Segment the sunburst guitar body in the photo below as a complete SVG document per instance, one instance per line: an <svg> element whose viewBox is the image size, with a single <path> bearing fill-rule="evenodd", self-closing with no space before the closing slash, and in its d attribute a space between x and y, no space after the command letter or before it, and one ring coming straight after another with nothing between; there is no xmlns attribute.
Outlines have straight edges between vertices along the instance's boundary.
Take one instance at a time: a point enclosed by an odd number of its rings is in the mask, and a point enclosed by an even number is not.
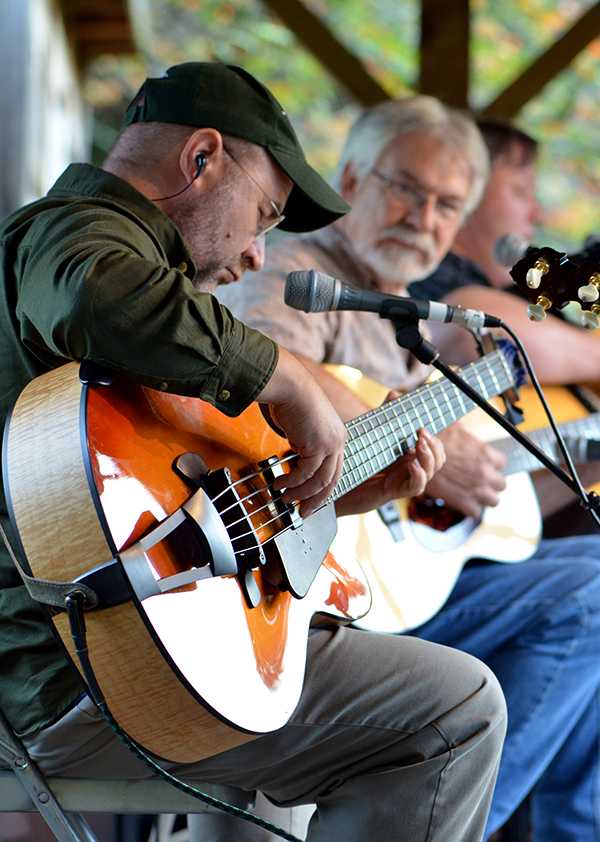
<svg viewBox="0 0 600 842"><path fill-rule="evenodd" d="M157 756L184 764L209 756L285 724L298 703L304 677L308 628L313 622L348 622L366 613L370 604L369 588L356 561L343 568L327 550L336 529L332 505L295 532L288 547L267 540L283 530L286 512L265 494L270 469L256 475L257 462L289 453L289 442L272 431L256 403L237 418L229 419L201 400L170 395L125 383L83 386L79 378L79 366L74 362L34 380L22 393L8 422L4 462L5 484L25 559L35 577L67 583L100 567L104 581L95 581L110 594L122 587L120 568L128 573L123 602L85 614L93 669L113 716L132 737ZM307 591L301 599L281 587L285 572L280 559L288 553L300 564L313 554L311 583L295 578L290 559L287 570L294 588ZM227 472L215 470L214 506L199 488L195 474L227 465ZM60 637L77 665L65 613L51 618ZM217 506L230 526L230 535L214 517ZM175 469L182 454L200 454L200 460L189 457ZM165 534L147 538L160 523Z"/></svg>
<svg viewBox="0 0 600 842"><path fill-rule="evenodd" d="M327 504L303 521L295 507L285 504L272 485L295 457L286 439L276 432L257 403L232 420L203 401L144 388L87 365L71 363L31 381L19 397L6 424L3 452L4 487L24 566L36 578L88 589L87 638L93 672L113 716L136 741L161 758L184 763L210 756L285 725L301 698L310 625L355 622L368 612L371 601L368 583L354 557L339 561L329 550L336 532L335 501L392 464L416 443L416 432L427 421L437 432L473 408L449 381L427 385L348 422L343 472ZM511 350L497 350L462 368L462 375L487 398L512 388L520 375ZM65 612L51 616L59 638L77 665Z"/></svg>

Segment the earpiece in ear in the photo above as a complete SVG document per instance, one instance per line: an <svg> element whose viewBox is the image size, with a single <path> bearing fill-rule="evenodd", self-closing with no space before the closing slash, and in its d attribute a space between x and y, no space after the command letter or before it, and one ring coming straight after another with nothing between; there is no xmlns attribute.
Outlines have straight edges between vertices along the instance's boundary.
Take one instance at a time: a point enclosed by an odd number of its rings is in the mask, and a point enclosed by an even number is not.
<svg viewBox="0 0 600 842"><path fill-rule="evenodd" d="M196 166L197 168L194 177L194 179L198 178L201 174L207 163L207 158L203 153L199 153L195 158Z"/></svg>
<svg viewBox="0 0 600 842"><path fill-rule="evenodd" d="M172 199L179 196L190 188L195 180L199 177L206 166L207 162L207 157L202 153L195 155L196 171L191 181L178 191L169 195L155 198L151 198L151 201L158 202Z"/></svg>

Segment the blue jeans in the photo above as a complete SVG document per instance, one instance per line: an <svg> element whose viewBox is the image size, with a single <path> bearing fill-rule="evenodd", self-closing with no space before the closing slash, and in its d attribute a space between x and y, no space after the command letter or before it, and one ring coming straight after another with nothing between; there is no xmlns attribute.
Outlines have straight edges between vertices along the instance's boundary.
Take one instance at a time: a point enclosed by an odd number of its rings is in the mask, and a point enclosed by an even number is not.
<svg viewBox="0 0 600 842"><path fill-rule="evenodd" d="M508 731L486 834L490 834L504 823L528 792L532 792L534 842L599 842L600 830L600 536L590 535L543 541L533 558L517 565L481 561L471 562L463 571L446 605L433 619L410 634L454 647L479 657L493 669L505 693L508 709Z"/></svg>

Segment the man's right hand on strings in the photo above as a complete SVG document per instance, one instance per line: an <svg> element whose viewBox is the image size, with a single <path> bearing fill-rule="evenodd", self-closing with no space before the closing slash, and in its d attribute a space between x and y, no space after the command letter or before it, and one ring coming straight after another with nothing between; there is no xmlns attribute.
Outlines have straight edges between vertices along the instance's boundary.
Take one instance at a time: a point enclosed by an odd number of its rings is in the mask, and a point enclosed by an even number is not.
<svg viewBox="0 0 600 842"><path fill-rule="evenodd" d="M275 420L285 433L293 450L299 455L299 459L291 463L290 473L275 482L275 488L286 487L284 499L290 502L296 500L301 502L300 512L305 518L322 504L332 492L341 475L346 434L346 428L325 393L301 363L290 353L280 346L278 364L269 382L257 399L271 406Z"/></svg>

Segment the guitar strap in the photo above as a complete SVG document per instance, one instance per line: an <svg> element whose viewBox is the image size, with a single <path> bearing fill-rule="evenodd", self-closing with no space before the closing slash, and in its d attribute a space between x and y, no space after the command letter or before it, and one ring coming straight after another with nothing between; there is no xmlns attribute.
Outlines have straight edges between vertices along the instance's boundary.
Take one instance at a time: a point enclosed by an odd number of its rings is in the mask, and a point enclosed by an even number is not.
<svg viewBox="0 0 600 842"><path fill-rule="evenodd" d="M10 557L21 577L25 586L33 600L50 608L53 614L62 611L66 611L66 598L76 592L83 593L86 609L91 609L97 607L99 603L99 599L96 593L87 584L76 582L56 582L37 578L27 574L14 551L4 528L0 520L0 532Z"/></svg>

